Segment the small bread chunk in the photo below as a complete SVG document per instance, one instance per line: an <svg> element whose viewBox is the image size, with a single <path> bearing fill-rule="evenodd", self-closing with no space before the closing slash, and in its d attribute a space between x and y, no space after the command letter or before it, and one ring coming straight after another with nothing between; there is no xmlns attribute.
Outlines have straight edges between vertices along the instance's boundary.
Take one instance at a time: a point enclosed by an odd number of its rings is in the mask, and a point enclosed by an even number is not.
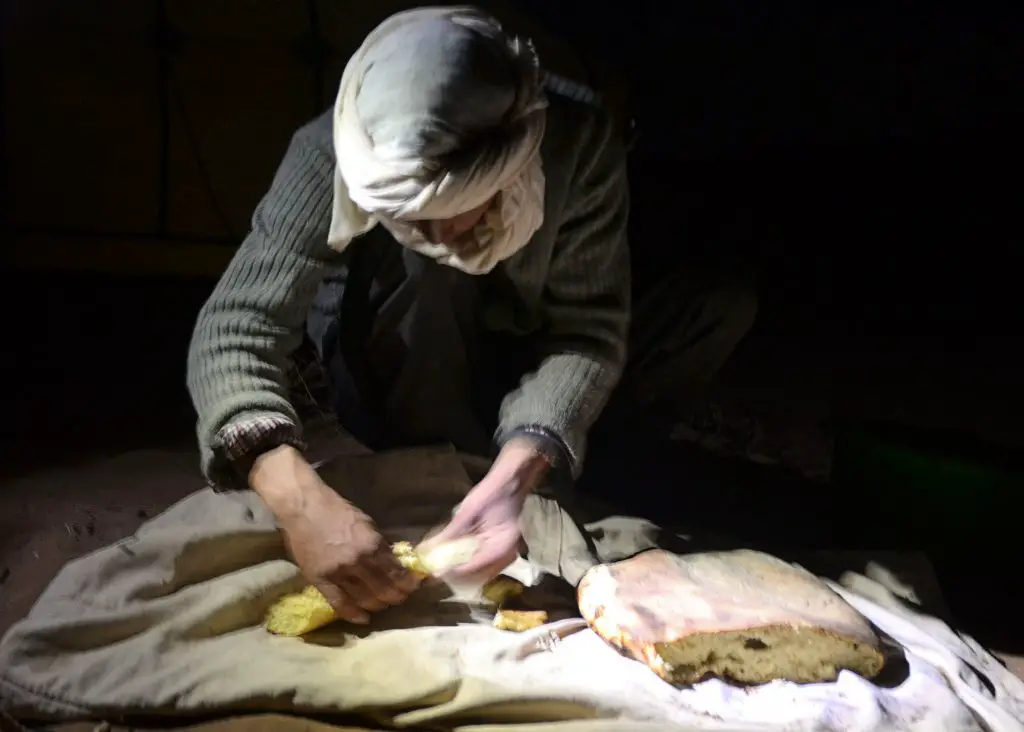
<svg viewBox="0 0 1024 732"><path fill-rule="evenodd" d="M499 608L493 620L493 627L502 630L514 632L523 632L544 625L548 619L547 611L539 610L514 610Z"/></svg>
<svg viewBox="0 0 1024 732"><path fill-rule="evenodd" d="M525 588L523 584L516 580L505 576L499 576L485 584L482 590L482 595L485 600L491 604L500 606L509 599L520 595L524 592Z"/></svg>
<svg viewBox="0 0 1024 732"><path fill-rule="evenodd" d="M712 675L751 685L781 679L804 683L834 681L843 668L872 679L884 664L879 641L867 620L811 573L769 555L747 550L681 556L653 549L620 562L592 567L583 577L576 592L581 613L592 629L612 646L649 666L658 675L672 684L692 684Z"/></svg>
<svg viewBox="0 0 1024 732"><path fill-rule="evenodd" d="M410 542L404 541L400 541L392 545L392 551L401 566L421 578L421 579L430 575L426 568L421 557Z"/></svg>
<svg viewBox="0 0 1024 732"><path fill-rule="evenodd" d="M334 622L337 618L335 611L321 592L315 587L311 585L304 588L302 592L284 596L268 609L264 623L265 629L276 635L292 637L301 636Z"/></svg>
<svg viewBox="0 0 1024 732"><path fill-rule="evenodd" d="M427 575L438 577L445 574L455 568L470 561L475 553L477 546L477 541L475 537L469 536L442 543L429 548L417 547L414 551L419 557L422 568Z"/></svg>

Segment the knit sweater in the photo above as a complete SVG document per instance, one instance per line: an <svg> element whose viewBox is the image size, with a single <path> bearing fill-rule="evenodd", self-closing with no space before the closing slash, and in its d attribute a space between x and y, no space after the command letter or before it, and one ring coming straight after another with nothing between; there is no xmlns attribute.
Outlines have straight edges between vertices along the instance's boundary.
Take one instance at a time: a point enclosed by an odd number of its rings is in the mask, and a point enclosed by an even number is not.
<svg viewBox="0 0 1024 732"><path fill-rule="evenodd" d="M521 428L538 428L560 440L575 475L582 467L588 430L603 408L623 369L629 320L630 278L626 231L629 205L624 150L611 118L596 107L551 94L546 133L541 150L545 182L545 220L527 247L500 265L519 295L528 320L536 323L543 347L539 364L501 404L497 441ZM299 130L293 137L270 188L254 212L250 230L198 316L188 356L187 382L198 416L197 429L203 472L214 487L239 485L237 460L265 443L267 432L276 433L278 443L300 444L301 429L295 409L288 400L288 358L301 342L305 318L320 282L346 257L326 245L332 210L334 153L330 112Z"/></svg>

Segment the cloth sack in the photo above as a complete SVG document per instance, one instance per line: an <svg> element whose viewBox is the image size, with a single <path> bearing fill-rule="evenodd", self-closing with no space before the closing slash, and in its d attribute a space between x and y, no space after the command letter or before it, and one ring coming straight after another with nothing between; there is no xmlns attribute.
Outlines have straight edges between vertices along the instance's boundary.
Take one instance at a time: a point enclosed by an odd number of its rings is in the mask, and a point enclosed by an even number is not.
<svg viewBox="0 0 1024 732"><path fill-rule="evenodd" d="M1024 685L978 644L912 608L877 581L852 571L832 586L894 642L896 677L871 682L845 671L835 683L798 686L784 681L743 689L714 679L682 690L666 684L641 665L616 653L574 616L573 584L594 563L612 561L655 546L684 551L688 541L645 520L579 508L585 503L535 496L528 501L523 528L530 553L510 570L530 582L529 599L551 609L552 624L516 635L493 629L474 608L451 597L443 584L420 590L405 605L380 614L369 629L336 624L302 639L272 637L259 626L268 605L305 584L286 554L272 516L252 493L220 494L204 489L177 504L123 541L71 562L61 571L24 620L14 625L0 643L0 703L14 717L54 720L221 716L250 712L354 715L379 725L469 730L647 730L814 731L1019 732L1024 729ZM458 457L451 450L418 450L334 460L321 468L326 479L374 517L389 540L417 540L446 518L471 485Z"/></svg>

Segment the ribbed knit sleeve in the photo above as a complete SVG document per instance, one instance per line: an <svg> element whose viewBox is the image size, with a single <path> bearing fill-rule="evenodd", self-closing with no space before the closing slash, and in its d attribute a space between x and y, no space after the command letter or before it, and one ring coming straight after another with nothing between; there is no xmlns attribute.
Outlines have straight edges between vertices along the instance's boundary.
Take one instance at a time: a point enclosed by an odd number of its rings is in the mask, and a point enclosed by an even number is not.
<svg viewBox="0 0 1024 732"><path fill-rule="evenodd" d="M562 443L574 475L580 474L589 430L603 408L620 377L625 362L630 313L630 263L627 238L629 201L624 148L609 117L595 115L589 128L582 131L579 161L562 223L559 229L543 299L545 321L543 361L502 404L500 437L522 429L554 435Z"/></svg>
<svg viewBox="0 0 1024 732"><path fill-rule="evenodd" d="M239 444L246 444L245 436L276 434L279 442L296 442L299 438L299 420L288 398L289 356L301 342L304 320L319 283L341 256L326 245L332 208L334 163L329 151L307 130L295 134L270 188L253 215L251 229L198 316L188 356L187 383L198 417L197 429L203 472L214 486L235 488L240 478L232 463Z"/></svg>

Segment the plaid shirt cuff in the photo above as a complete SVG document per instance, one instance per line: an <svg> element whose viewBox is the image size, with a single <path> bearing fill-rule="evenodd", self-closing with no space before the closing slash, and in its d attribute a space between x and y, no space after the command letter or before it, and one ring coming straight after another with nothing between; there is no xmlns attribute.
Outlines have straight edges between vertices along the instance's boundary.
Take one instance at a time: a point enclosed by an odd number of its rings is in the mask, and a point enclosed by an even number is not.
<svg viewBox="0 0 1024 732"><path fill-rule="evenodd" d="M552 468L559 469L569 467L571 463L568 450L564 442L552 431L545 427L537 425L528 425L511 429L500 436L499 442L503 444L515 438L530 440Z"/></svg>
<svg viewBox="0 0 1024 732"><path fill-rule="evenodd" d="M284 417L262 416L227 425L217 434L217 442L220 447L219 452L223 460L231 465L241 483L247 485L247 477L253 462L262 454L281 445L290 445L300 450L306 449L303 441L299 438L298 431L294 423Z"/></svg>

